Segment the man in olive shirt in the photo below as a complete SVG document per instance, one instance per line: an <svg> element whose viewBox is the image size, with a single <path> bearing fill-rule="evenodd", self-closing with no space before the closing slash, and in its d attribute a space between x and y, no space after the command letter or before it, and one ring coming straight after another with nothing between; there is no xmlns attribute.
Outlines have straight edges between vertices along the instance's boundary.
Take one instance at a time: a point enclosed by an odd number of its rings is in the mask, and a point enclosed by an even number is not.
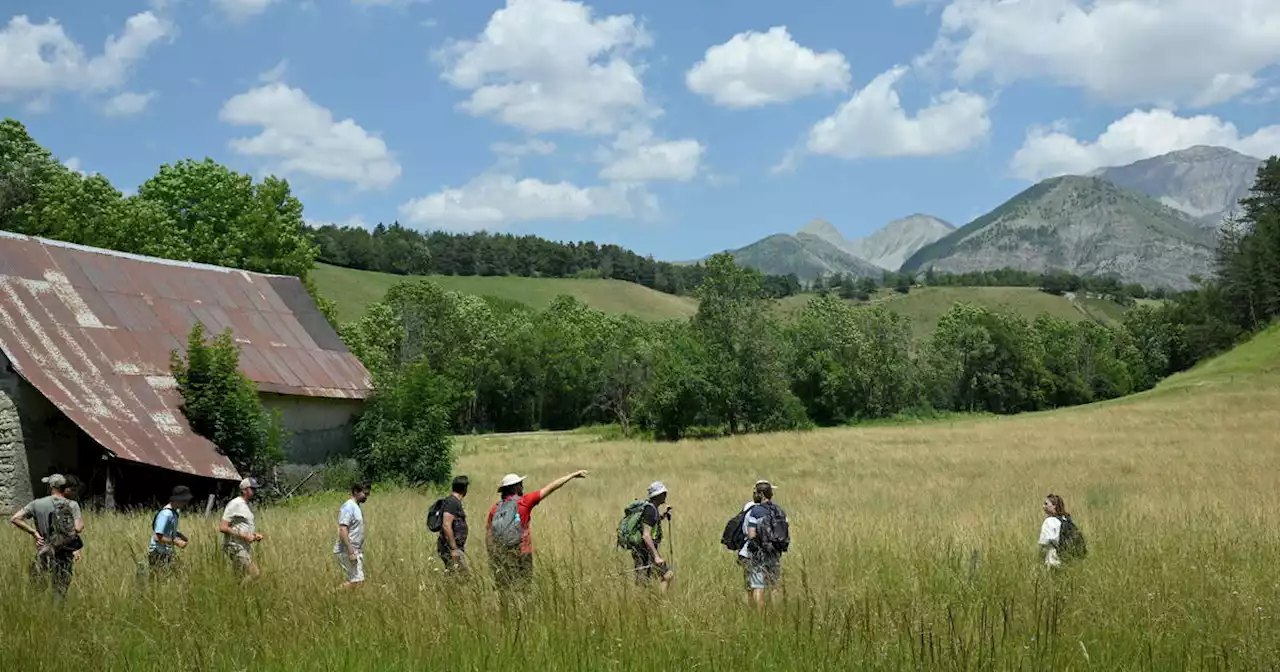
<svg viewBox="0 0 1280 672"><path fill-rule="evenodd" d="M30 502L11 517L10 523L32 536L35 541L36 555L32 567L32 579L43 582L52 578L52 587L57 598L64 597L72 579L74 563L80 560L82 543L79 537L85 527L79 504L70 497L74 494L74 483L72 479L60 474L53 474L41 480L50 487L51 495ZM55 516L61 511L69 513L72 523L68 542L56 548L52 542L57 535L53 528ZM26 521L34 521L34 527Z"/></svg>
<svg viewBox="0 0 1280 672"><path fill-rule="evenodd" d="M443 501L443 521L437 544L437 551L448 572L465 575L469 570L465 549L468 533L468 528L463 503L469 487L469 478L463 474L452 481L451 495Z"/></svg>

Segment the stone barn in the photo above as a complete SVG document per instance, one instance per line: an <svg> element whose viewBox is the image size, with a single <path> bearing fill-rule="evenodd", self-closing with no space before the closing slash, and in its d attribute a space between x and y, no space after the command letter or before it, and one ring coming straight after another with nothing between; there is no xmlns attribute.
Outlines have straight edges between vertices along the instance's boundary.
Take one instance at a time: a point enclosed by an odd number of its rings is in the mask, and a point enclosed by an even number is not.
<svg viewBox="0 0 1280 672"><path fill-rule="evenodd" d="M7 510L41 492L40 478L54 472L76 474L85 484L84 498L108 505L140 503L165 494L176 483L188 484L199 495L226 491L228 482L242 477L208 440L192 433L180 409L181 399L170 371L170 352L184 352L189 331L198 320L213 334L230 327L241 348L240 369L257 384L265 406L279 410L292 438L288 461L313 465L350 452L352 424L371 388L369 373L337 336L297 278L138 256L0 232L0 505Z"/></svg>

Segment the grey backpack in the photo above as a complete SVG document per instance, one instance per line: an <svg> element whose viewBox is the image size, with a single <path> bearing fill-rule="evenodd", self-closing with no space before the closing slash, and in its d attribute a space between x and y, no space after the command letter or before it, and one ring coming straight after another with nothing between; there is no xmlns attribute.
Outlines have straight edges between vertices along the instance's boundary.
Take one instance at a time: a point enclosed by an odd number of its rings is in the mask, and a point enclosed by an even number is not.
<svg viewBox="0 0 1280 672"><path fill-rule="evenodd" d="M500 502L492 518L491 527L492 537L499 548L514 550L520 546L523 534L518 508L519 497L511 497Z"/></svg>

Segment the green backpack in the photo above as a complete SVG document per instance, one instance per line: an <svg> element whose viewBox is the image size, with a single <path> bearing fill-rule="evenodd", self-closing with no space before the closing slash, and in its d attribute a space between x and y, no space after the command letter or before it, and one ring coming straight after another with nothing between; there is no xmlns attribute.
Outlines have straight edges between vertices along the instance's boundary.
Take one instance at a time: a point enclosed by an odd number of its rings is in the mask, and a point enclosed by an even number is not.
<svg viewBox="0 0 1280 672"><path fill-rule="evenodd" d="M624 509L623 515L618 525L617 536L617 544L619 548L634 550L643 547L642 519L647 507L655 506L650 502L645 500L635 500ZM662 536L661 525L654 527L652 534L655 544L659 542Z"/></svg>

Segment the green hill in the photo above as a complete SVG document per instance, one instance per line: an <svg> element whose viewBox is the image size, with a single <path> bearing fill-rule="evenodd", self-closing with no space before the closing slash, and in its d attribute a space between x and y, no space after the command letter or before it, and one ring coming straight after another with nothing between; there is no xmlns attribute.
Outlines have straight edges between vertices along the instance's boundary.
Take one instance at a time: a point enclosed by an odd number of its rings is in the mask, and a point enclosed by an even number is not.
<svg viewBox="0 0 1280 672"><path fill-rule="evenodd" d="M545 308L558 295L570 295L597 309L613 313L630 313L645 319L656 320L691 316L697 309L694 299L662 293L637 284L618 280L591 279L459 276L423 276L448 290L477 295L488 295L525 304L532 308ZM339 319L348 320L358 318L369 304L379 301L394 284L415 278L413 277L342 268L318 263L312 274L321 295L338 303Z"/></svg>
<svg viewBox="0 0 1280 672"><path fill-rule="evenodd" d="M990 308L1006 308L1032 319L1043 313L1071 320L1095 319L1106 323L1122 318L1125 309L1116 303L1099 299L1085 299L1074 303L1066 298L1049 294L1034 288L1018 287L920 287L905 295L892 291L882 290L873 298L871 303L884 305L893 311L911 318L913 331L917 338L927 337L935 327L939 318L958 302L967 302ZM788 313L801 310L814 295L804 294L783 299L779 303L780 310Z"/></svg>

